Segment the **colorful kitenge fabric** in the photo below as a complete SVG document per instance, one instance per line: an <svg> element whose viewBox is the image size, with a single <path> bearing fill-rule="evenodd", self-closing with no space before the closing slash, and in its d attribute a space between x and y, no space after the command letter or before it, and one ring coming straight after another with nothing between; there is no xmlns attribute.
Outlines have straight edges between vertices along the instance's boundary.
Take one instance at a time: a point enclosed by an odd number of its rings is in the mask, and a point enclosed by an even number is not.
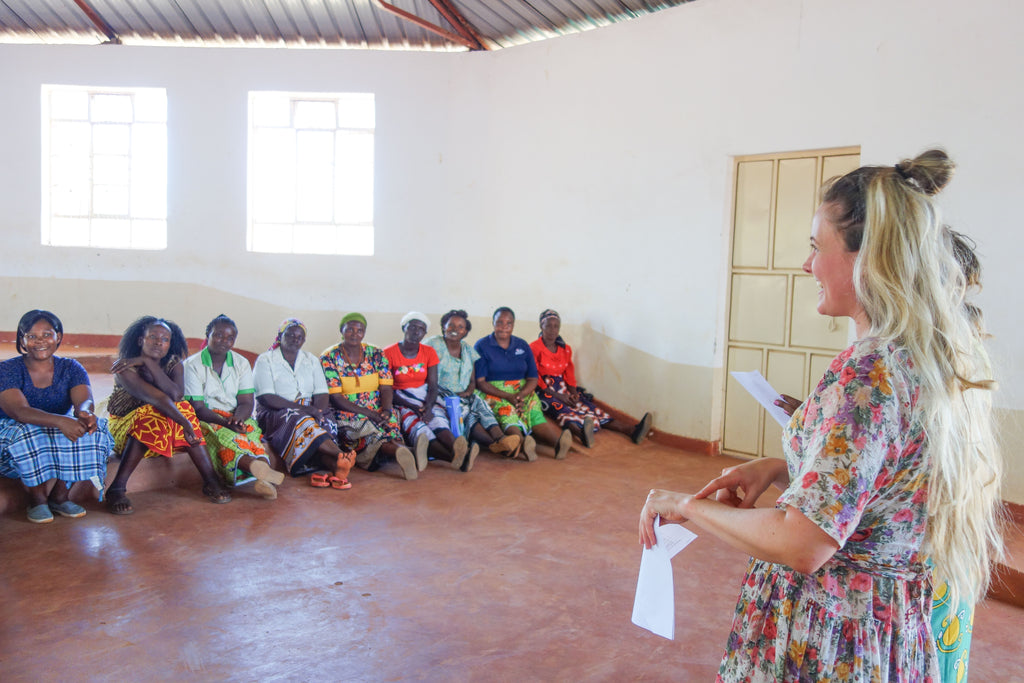
<svg viewBox="0 0 1024 683"><path fill-rule="evenodd" d="M494 416L504 432L509 427L518 427L526 434L530 433L534 427L545 422L545 418L537 395L534 393L527 396L524 402L524 409L520 411L508 401L478 392L481 398L490 406ZM489 381L488 383L500 390L507 393L517 393L525 384L527 380L506 380L502 381Z"/></svg>
<svg viewBox="0 0 1024 683"><path fill-rule="evenodd" d="M959 603L953 603L948 583L944 582L936 586L933 594L932 629L935 638L942 683L963 683L968 680L968 668L974 616L974 604L962 599Z"/></svg>
<svg viewBox="0 0 1024 683"><path fill-rule="evenodd" d="M568 395L568 385L562 377L549 375L545 377L546 389L536 389L537 393L541 400L542 408L547 413L553 416L563 429L573 424L582 429L585 419L591 416L594 420L594 432L599 431L600 425L611 421L611 415L597 407L594 403L581 397L574 405L569 405L558 398L554 394Z"/></svg>
<svg viewBox="0 0 1024 683"><path fill-rule="evenodd" d="M834 359L812 395L798 409L784 432L784 445L791 484L777 501L777 508L794 507L838 542L841 548L815 574L803 574L784 566L752 558L742 588L717 681L936 681L940 679L930 621L932 609L931 573L920 550L926 532L929 459L916 409L921 385L906 350L868 338L857 342Z"/></svg>
<svg viewBox="0 0 1024 683"><path fill-rule="evenodd" d="M95 476L101 482L105 480L107 460L113 449L114 442L107 428L107 420L97 419L98 428L95 432L85 434L72 443L59 429L26 424L5 417L0 419L0 475L21 480L26 487L33 487L54 479L70 483L87 480Z"/></svg>
<svg viewBox="0 0 1024 683"><path fill-rule="evenodd" d="M340 343L325 350L320 357L330 394L342 394L344 398L363 408L377 412L381 410L379 386L392 386L393 380L389 364L381 349L368 344L362 344L363 354L362 363L350 364L345 360ZM382 440L388 442L404 443L401 433L397 416L394 410L388 421L382 425L377 425L379 434L367 438L373 440ZM365 416L339 409L336 413L339 426L350 427L361 424Z"/></svg>
<svg viewBox="0 0 1024 683"><path fill-rule="evenodd" d="M189 445L185 438L182 426L165 416L150 404L145 404L123 416L111 415L109 421L110 431L114 439L116 452L122 454L129 437L133 437L147 448L144 457L172 457L175 451L186 449ZM180 413L189 421L197 438L204 443L198 420L190 403L186 401L180 401L175 404Z"/></svg>
<svg viewBox="0 0 1024 683"><path fill-rule="evenodd" d="M257 403L256 418L270 446L284 461L290 474L297 476L319 469L313 456L325 439L337 440L338 429L333 420L328 418L329 411L325 411L325 418L319 421L296 408L276 409L267 408ZM299 399L294 401L304 406L312 404L312 399Z"/></svg>
<svg viewBox="0 0 1024 683"><path fill-rule="evenodd" d="M206 442L206 448L215 469L226 483L235 486L252 481L256 478L238 466L238 462L244 455L270 462L261 441L262 433L255 419L249 418L243 424L245 432L240 433L221 425L200 421L200 427ZM217 409L212 410L226 419L232 417L232 413Z"/></svg>

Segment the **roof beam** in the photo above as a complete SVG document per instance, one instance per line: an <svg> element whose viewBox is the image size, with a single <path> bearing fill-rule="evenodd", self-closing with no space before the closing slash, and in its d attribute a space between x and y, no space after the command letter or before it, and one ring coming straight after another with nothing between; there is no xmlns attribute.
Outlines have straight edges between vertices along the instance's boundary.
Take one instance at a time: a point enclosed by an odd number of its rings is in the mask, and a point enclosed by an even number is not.
<svg viewBox="0 0 1024 683"><path fill-rule="evenodd" d="M89 19L107 38L109 44L121 44L121 40L113 28L91 5L88 0L74 0L75 4L84 12Z"/></svg>
<svg viewBox="0 0 1024 683"><path fill-rule="evenodd" d="M385 11L395 15L436 34L441 36L447 40L464 46L471 50L479 50L484 49L481 43L474 39L468 38L460 33L453 33L424 19L397 7L383 0L374 0L375 4Z"/></svg>
<svg viewBox="0 0 1024 683"><path fill-rule="evenodd" d="M477 45L476 50L488 50L480 35L472 25L452 3L450 0L428 0L433 7L453 26L458 33Z"/></svg>

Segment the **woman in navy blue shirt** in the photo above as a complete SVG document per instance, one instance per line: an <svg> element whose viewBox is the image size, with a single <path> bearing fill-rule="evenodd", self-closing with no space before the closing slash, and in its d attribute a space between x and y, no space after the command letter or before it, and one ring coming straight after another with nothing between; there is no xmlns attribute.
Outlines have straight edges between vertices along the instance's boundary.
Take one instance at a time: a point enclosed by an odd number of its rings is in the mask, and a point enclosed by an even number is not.
<svg viewBox="0 0 1024 683"><path fill-rule="evenodd" d="M493 333L477 341L474 348L480 356L475 365L476 385L493 412L505 434L523 437L522 450L528 462L536 459L536 438L555 449L555 459L563 459L571 448L572 433L547 421L535 392L538 374L532 351L526 341L513 335L515 315L509 307L499 307L492 316ZM508 455L513 457L518 454L517 449Z"/></svg>
<svg viewBox="0 0 1024 683"><path fill-rule="evenodd" d="M113 440L106 427L106 421L95 417L91 389L85 369L75 360L54 356L62 340L63 327L59 319L50 311L33 310L22 316L17 329L16 348L21 356L0 362L0 475L20 479L29 493L28 520L34 523L53 522L53 512L65 517L77 518L85 515L87 510L69 499L69 483L91 479L97 487L102 488L108 457L113 447ZM50 480L56 480L48 494L46 489Z"/></svg>

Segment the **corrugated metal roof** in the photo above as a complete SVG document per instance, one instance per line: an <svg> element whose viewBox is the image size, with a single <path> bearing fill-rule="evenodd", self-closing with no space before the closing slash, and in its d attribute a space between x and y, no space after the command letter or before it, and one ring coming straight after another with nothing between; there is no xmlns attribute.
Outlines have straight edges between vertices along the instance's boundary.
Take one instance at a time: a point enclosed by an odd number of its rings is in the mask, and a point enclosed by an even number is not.
<svg viewBox="0 0 1024 683"><path fill-rule="evenodd" d="M71 43L179 44L229 46L325 47L426 50L496 49L609 25L692 0L91 0L0 0L0 42ZM405 12L420 20L415 22L398 14ZM390 3L399 13L385 8Z"/></svg>

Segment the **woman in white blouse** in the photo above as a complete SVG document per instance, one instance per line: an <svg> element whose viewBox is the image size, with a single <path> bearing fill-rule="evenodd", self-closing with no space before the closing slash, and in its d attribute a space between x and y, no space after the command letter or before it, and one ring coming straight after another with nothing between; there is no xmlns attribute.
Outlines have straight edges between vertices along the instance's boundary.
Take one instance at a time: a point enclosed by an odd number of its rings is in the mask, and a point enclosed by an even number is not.
<svg viewBox="0 0 1024 683"><path fill-rule="evenodd" d="M306 337L306 327L300 320L287 319L282 324L270 349L258 357L254 369L254 379L258 422L272 448L284 461L292 477L313 472L309 482L313 487L344 489L352 488L347 476L355 460L355 452L341 450L337 443L337 428L330 415L327 385L319 359L311 353L302 350Z"/></svg>

